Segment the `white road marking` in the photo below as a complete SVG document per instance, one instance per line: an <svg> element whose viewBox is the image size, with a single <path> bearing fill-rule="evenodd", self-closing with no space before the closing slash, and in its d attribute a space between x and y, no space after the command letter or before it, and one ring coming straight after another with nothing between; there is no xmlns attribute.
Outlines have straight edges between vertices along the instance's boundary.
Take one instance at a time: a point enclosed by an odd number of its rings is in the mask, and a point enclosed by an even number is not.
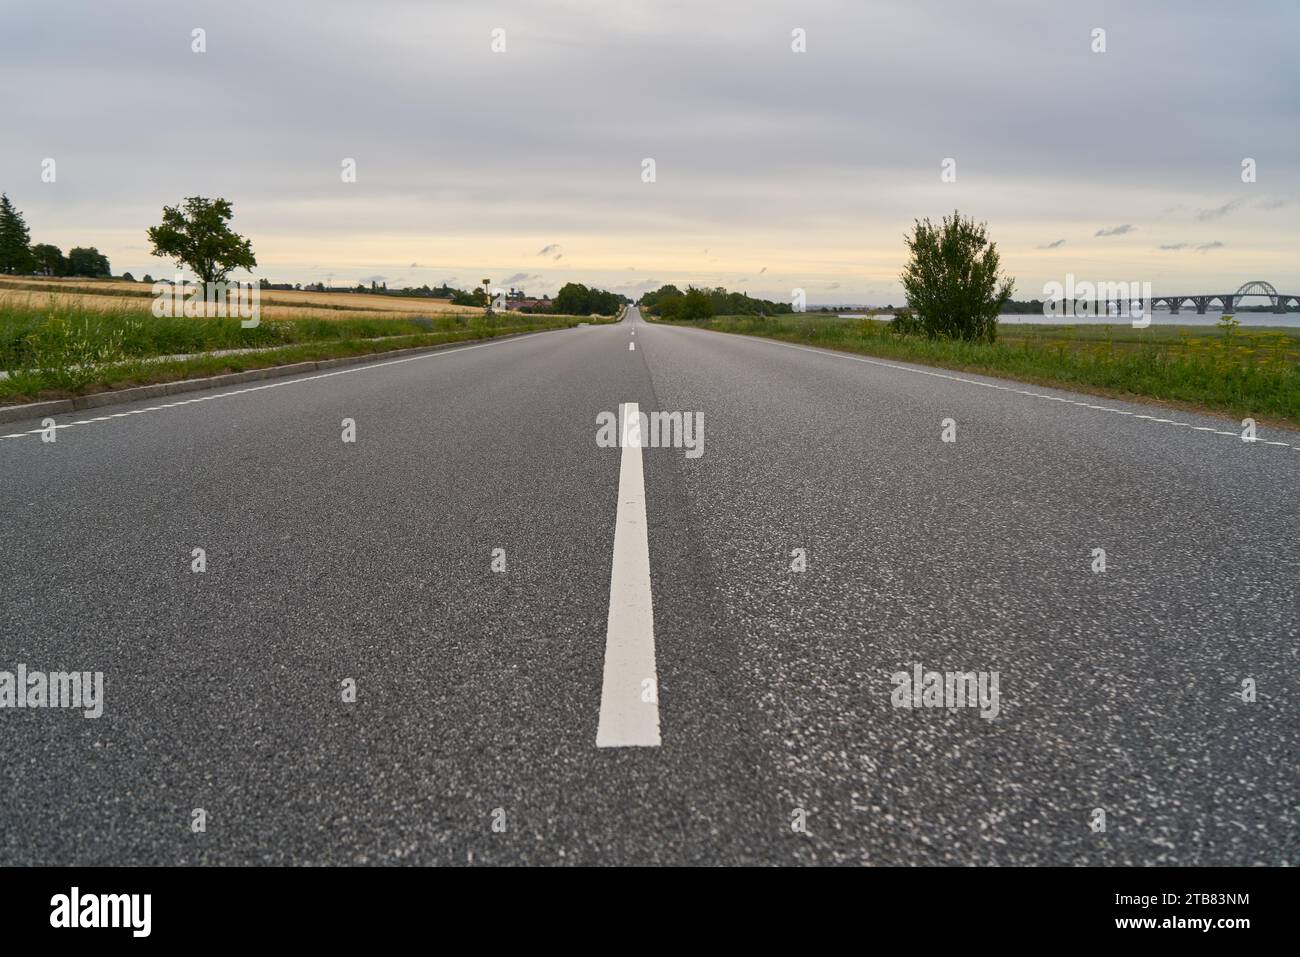
<svg viewBox="0 0 1300 957"><path fill-rule="evenodd" d="M629 342L629 351L634 351L635 349L635 343L633 342Z"/></svg>
<svg viewBox="0 0 1300 957"><path fill-rule="evenodd" d="M330 372L307 376L287 378L256 386L219 393L116 413L95 418L55 424L53 429L61 429L187 405L324 379L341 375L352 374L419 360L438 358L465 351L522 341L529 337L520 336L513 338L459 347L388 361L360 364ZM18 433L0 434L0 440L20 438L45 432L43 427Z"/></svg>
<svg viewBox="0 0 1300 957"><path fill-rule="evenodd" d="M656 747L661 745L644 479L638 404L628 402L619 408L622 445L601 702L596 742L597 747Z"/></svg>
<svg viewBox="0 0 1300 957"><path fill-rule="evenodd" d="M745 336L745 338L770 345L804 351L825 357L845 359L916 374L939 378L986 388L1064 403L1114 414L1127 415L1157 423L1163 423L1240 439L1240 432L1217 430L1194 426L1189 423L1176 421L1088 403L1063 397L1049 395L939 372L925 370L836 351L811 348L776 341L757 336ZM1268 442L1257 440L1260 444L1276 445L1300 452L1300 445L1293 445L1283 442Z"/></svg>

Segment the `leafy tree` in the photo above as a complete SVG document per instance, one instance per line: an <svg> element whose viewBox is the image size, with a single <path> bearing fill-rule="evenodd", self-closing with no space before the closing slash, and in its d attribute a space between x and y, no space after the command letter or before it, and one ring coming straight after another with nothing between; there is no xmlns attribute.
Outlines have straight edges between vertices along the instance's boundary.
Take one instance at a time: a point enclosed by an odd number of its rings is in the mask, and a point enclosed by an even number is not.
<svg viewBox="0 0 1300 957"><path fill-rule="evenodd" d="M753 297L743 292L730 292L721 286L711 289L694 289L688 286L688 292L684 294L675 285L663 285L659 290L643 294L640 303L650 314L671 320L687 318L698 319L709 318L715 315L728 315L765 316L790 313L794 310L790 303L780 303ZM701 296L708 302L707 309L701 301Z"/></svg>
<svg viewBox="0 0 1300 957"><path fill-rule="evenodd" d="M590 292L584 284L570 282L565 284L558 292L554 302L554 308L558 313L572 315L588 315L590 311L589 306Z"/></svg>
<svg viewBox="0 0 1300 957"><path fill-rule="evenodd" d="M687 292L683 295L679 292L658 297L653 310L660 318L670 321L707 319L715 315L711 291L688 286Z"/></svg>
<svg viewBox="0 0 1300 957"><path fill-rule="evenodd" d="M686 293L671 294L657 298L653 310L660 318L670 322L681 320L709 319L714 313L714 304L707 290L697 289L693 286L686 286Z"/></svg>
<svg viewBox="0 0 1300 957"><path fill-rule="evenodd" d="M890 332L901 335L922 335L924 331L910 308L904 307L893 312L893 317L888 327Z"/></svg>
<svg viewBox="0 0 1300 957"><path fill-rule="evenodd" d="M29 247L30 235L22 215L12 204L6 194L0 194L0 273L31 273L35 267L35 260Z"/></svg>
<svg viewBox="0 0 1300 957"><path fill-rule="evenodd" d="M129 272L124 272L121 278L123 281L127 281L134 282L135 280L133 275Z"/></svg>
<svg viewBox="0 0 1300 957"><path fill-rule="evenodd" d="M724 287L718 287L707 292L712 305L712 315L740 315L757 316L781 314L794 312L791 303L778 303L768 300L752 298L743 292L728 292Z"/></svg>
<svg viewBox="0 0 1300 957"><path fill-rule="evenodd" d="M912 256L901 277L903 287L922 331L931 338L993 341L997 334L997 317L1014 286L1014 279L999 274L1000 261L995 244L987 240L986 225L962 218L956 211L937 227L928 220L916 221L913 234L905 239Z"/></svg>
<svg viewBox="0 0 1300 957"><path fill-rule="evenodd" d="M468 292L461 290L454 290L451 297L451 301L453 305L485 307L487 304L487 295L482 287L475 287L472 291Z"/></svg>
<svg viewBox="0 0 1300 957"><path fill-rule="evenodd" d="M558 314L575 315L587 315L594 314L610 316L615 315L625 298L615 293L588 287L579 283L566 283L559 291L553 302L552 311Z"/></svg>
<svg viewBox="0 0 1300 957"><path fill-rule="evenodd" d="M154 280L152 276L146 273L142 278L141 281L143 283L153 284L155 280Z"/></svg>
<svg viewBox="0 0 1300 957"><path fill-rule="evenodd" d="M683 297L680 318L687 320L697 320L711 318L714 314L713 301L708 291L689 286L687 291Z"/></svg>
<svg viewBox="0 0 1300 957"><path fill-rule="evenodd" d="M31 252L35 262L35 271L46 276L62 276L67 274L67 262L62 252L57 246L42 243L31 247Z"/></svg>
<svg viewBox="0 0 1300 957"><path fill-rule="evenodd" d="M94 247L75 247L68 253L67 266L67 275L82 277L107 277L111 276L109 261Z"/></svg>
<svg viewBox="0 0 1300 957"><path fill-rule="evenodd" d="M186 198L182 207L164 207L162 224L148 229L148 238L153 243L152 255L172 259L179 265L188 266L203 283L221 282L234 269L252 269L257 265L250 241L231 230L227 224L233 213L231 202L220 198L213 200L195 196Z"/></svg>
<svg viewBox="0 0 1300 957"><path fill-rule="evenodd" d="M654 313L661 303L673 298L681 297L682 293L679 288L671 284L665 284L657 290L643 294L639 303L648 311Z"/></svg>

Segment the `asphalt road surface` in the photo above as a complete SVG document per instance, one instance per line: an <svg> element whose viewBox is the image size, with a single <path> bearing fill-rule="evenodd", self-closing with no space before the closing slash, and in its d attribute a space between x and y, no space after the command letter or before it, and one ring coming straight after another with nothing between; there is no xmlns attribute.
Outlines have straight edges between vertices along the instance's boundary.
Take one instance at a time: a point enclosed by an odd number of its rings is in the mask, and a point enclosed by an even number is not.
<svg viewBox="0 0 1300 957"><path fill-rule="evenodd" d="M0 708L0 864L508 863L1300 864L1300 438L1267 428L1245 443L1234 423L972 376L644 322L633 311L625 322L546 333L231 390L59 416L52 443L36 421L0 428L0 670L103 672L103 716L61 708ZM894 678L917 669L998 674L996 707L919 706ZM702 447L654 447L626 415L613 447L599 441L599 417L625 406L703 415Z"/></svg>

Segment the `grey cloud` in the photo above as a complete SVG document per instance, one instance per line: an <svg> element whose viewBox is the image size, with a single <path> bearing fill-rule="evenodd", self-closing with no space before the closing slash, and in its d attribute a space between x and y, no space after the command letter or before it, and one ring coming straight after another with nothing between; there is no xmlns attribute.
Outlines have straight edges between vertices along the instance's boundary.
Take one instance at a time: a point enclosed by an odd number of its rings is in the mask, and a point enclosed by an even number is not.
<svg viewBox="0 0 1300 957"><path fill-rule="evenodd" d="M1061 247L1066 241L1065 239L1059 239L1038 247L1038 248L1044 250L1048 250Z"/></svg>
<svg viewBox="0 0 1300 957"><path fill-rule="evenodd" d="M1161 245L1158 249L1168 251L1178 251L1190 249L1199 252L1206 252L1215 249L1224 247L1226 244L1221 241L1206 242L1208 243L1194 244L1186 242L1181 242Z"/></svg>
<svg viewBox="0 0 1300 957"><path fill-rule="evenodd" d="M1223 217L1240 206L1246 201L1242 198L1237 198L1227 202L1220 206L1210 209L1204 209L1200 210L1195 214L1195 218L1199 221L1207 221Z"/></svg>
<svg viewBox="0 0 1300 957"><path fill-rule="evenodd" d="M1130 224L1124 224L1113 227L1100 229L1094 235L1098 237L1124 235L1136 231L1137 227Z"/></svg>
<svg viewBox="0 0 1300 957"><path fill-rule="evenodd" d="M98 245L114 262L157 221L162 206L196 193L232 199L237 230L251 237L267 275L306 281L301 262L326 258L319 248L295 253L294 239L307 237L346 257L372 237L404 237L439 269L475 267L424 240L464 237L467 251L484 236L621 240L620 258L638 248L720 249L718 272L739 273L797 235L852 249L871 248L872 268L897 274L900 224L952 211L932 168L943 155L977 156L980 177L963 178L962 211L976 214L1010 250L1089 221L1150 221L1163 209L1194 210L1206 194L1206 165L1192 161L1186 144L1213 144L1249 133L1251 155L1268 158L1269 183L1300 184L1300 126L1292 121L1300 82L1300 9L1294 4L1239 4L1227 15L1207 0L1188 0L1173 18L1164 4L1130 4L1123 13L1128 49L1247 49L1268 71L1243 71L1228 58L1212 58L1188 70L1152 52L1117 69L1109 57L1062 59L1061 50L1082 47L1077 12L1068 6L1009 0L988 7L959 0L818 1L806 58L789 53L789 26L741 1L629 0L606 6L559 0L499 0L492 10L510 30L510 54L492 57L483 10L467 5L372 0L362 17L347 0L287 0L257 8L254 29L247 4L201 0L185 3L182 31L174 0L134 0L130 6L51 0L7 6L0 36L0 66L10 89L38 89L41 95L8 97L0 146L0 184L23 211L36 241ZM871 101L870 123L862 123L863 37L871 37L871 69L899 92ZM392 270L409 252L323 264L341 275ZM181 103L236 121L171 129ZM33 184L33 156L59 159L58 185ZM1233 246L1250 224L1244 210L1214 228ZM1270 242L1297 247L1297 225L1275 215ZM208 53L189 53L189 24L208 29ZM851 297L863 294L859 268L835 274ZM639 159L659 158L659 183L640 183ZM358 183L340 183L342 157L357 158ZM1047 277L1032 276L1005 253L1006 266L1030 287ZM1083 149L1070 131L1086 131L1107 148ZM562 261L560 245L548 242L547 264ZM150 136L123 115L161 126ZM796 261L779 261L772 271L797 274ZM1114 139L1121 126L1151 134ZM787 296L765 270L769 295ZM991 101L1007 106L992 114L974 107ZM901 301L896 283L877 295Z"/></svg>

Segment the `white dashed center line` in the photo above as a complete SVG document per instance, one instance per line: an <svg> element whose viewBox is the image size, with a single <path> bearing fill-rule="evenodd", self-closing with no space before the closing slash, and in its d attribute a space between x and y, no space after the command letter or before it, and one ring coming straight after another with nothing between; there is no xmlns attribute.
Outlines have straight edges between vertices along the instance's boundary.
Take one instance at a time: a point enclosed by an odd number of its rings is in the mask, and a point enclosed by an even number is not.
<svg viewBox="0 0 1300 957"><path fill-rule="evenodd" d="M625 403L620 409L621 460L611 576L602 690L596 747L656 747L661 744L646 510L639 409L637 403Z"/></svg>

